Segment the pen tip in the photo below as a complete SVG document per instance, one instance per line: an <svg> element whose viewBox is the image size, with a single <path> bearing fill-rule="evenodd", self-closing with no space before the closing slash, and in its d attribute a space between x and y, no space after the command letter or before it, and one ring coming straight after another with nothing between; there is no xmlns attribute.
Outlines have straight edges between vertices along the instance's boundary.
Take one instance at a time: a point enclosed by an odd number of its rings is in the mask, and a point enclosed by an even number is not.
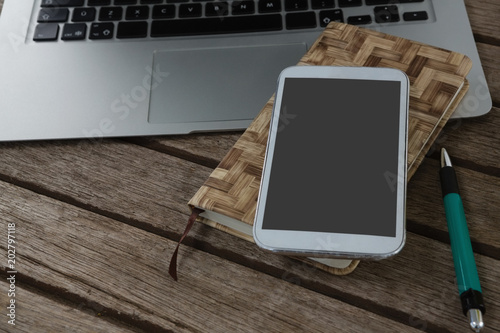
<svg viewBox="0 0 500 333"><path fill-rule="evenodd" d="M478 309L471 309L468 311L468 315L470 322L470 326L473 331L478 333L484 328L484 324L482 316L482 312Z"/></svg>
<svg viewBox="0 0 500 333"><path fill-rule="evenodd" d="M445 148L442 148L441 151L441 167L450 166L451 168L452 164L450 158Z"/></svg>

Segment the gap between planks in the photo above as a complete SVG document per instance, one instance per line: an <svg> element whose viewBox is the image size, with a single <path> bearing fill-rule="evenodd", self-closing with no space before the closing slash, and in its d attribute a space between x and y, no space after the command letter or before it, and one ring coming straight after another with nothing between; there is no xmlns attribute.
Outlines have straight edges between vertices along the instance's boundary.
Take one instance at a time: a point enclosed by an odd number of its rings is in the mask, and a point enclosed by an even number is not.
<svg viewBox="0 0 500 333"><path fill-rule="evenodd" d="M309 270L288 259L262 253L253 258L254 253L248 253L247 262L248 267L255 266L256 258L260 262L264 262L271 267L279 267L277 273L279 278L283 279L284 273L288 273L290 283L299 280L301 286L308 286L323 294L328 294L332 297L340 296L349 297L352 293L355 304L363 304L367 303L370 308L385 313L387 304L375 304L380 297L376 293L382 293L384 297L395 298L390 304L397 304L397 310L391 315L404 320L411 318L416 320L425 318L425 314L421 313L421 309L414 309L415 304L398 304L401 300L402 295L407 295L410 289L415 290L417 294L412 302L430 303L430 300L435 299L433 293L426 284L415 281L416 285L405 286L401 281L409 281L416 278L409 278L417 274L425 280L425 273L430 269L438 270L437 279L429 284L434 288L442 289L437 293L447 290L446 296L439 300L444 303L434 304L438 308L433 312L437 317L427 322L427 325L438 327L442 318L457 318L457 327L462 325L462 318L454 313L458 308L458 304L455 299L450 300L450 296L455 294L454 286L450 283L449 279L442 276L452 276L453 269L451 261L443 257L449 255L445 245L412 235L408 244L410 248L405 251L406 255L399 255L395 258L383 262L371 263L366 262L353 273L346 277L335 277L328 274ZM111 237L111 244L117 243L110 249L120 249L134 243L134 237L142 244L148 238L152 242L149 246L157 247L154 251L148 250L144 251L146 259L141 257L141 260L146 260L149 267L155 267L155 275L167 273L158 271L157 262L164 262L164 252L160 256L158 246L162 247L166 245L154 245L168 243L167 247L171 250L175 243L138 230L128 230L132 227L117 226L121 223L85 212L82 216L79 209L45 198L40 198L32 193L24 193L31 204L22 206L26 209L18 213L28 216L24 217L26 223L31 223L30 232L37 236L42 243L31 245L33 253L27 256L34 258L45 255L50 257L50 253L46 254L38 253L39 249L47 250L52 241L52 232L46 236L43 229L44 224L40 225L31 216L40 209L48 210L44 216L53 214L57 221L61 220L62 225L55 226L53 231L63 235L70 233L77 235L84 240L93 241L97 247L95 252L89 252L94 256L107 251L96 250L100 247L108 248L109 242L105 242L100 237ZM261 273L250 271L239 264L235 264L213 256L195 251L187 247L182 247L180 259L182 263L181 274L182 283L187 283L194 288L199 287L196 283L192 286L190 280L200 278L200 274L208 276L215 273L214 278L222 273L216 270L225 265L231 266L234 274L238 276L248 274L260 276L254 283L260 283ZM479 256L478 266L482 273L490 265L493 269L487 276L490 280L483 285L486 290L491 290L487 300L493 304L494 294L498 294L498 287L494 282L498 277L498 266L494 260ZM33 279L44 280L56 268L47 263L46 272L32 272L38 276ZM244 241L226 237L226 240L232 243L230 248L237 248L240 244L248 245ZM427 253L430 244L433 249L432 253L436 253L436 257L427 259L418 256ZM130 270L131 276L143 269L133 267L143 263L131 262ZM224 240L225 235L213 229L206 229L208 233L214 232L217 239ZM88 258L92 263L101 266L94 268L100 273L99 267L106 264L95 258ZM82 257L82 253L75 253L62 259L66 261L76 258ZM68 225L69 231L60 231L66 223L77 223L77 229ZM63 278L69 279L69 287L73 287L73 274L80 275L76 272ZM207 268L205 264L200 266L195 262L205 262L214 260L214 264ZM6 185L9 190L3 192L9 194L11 190L25 192L24 190L17 189L11 185ZM157 286L164 291L163 283L176 287L171 281L166 280ZM498 303L496 307L492 307L490 313L494 316L498 311ZM229 283L241 284L241 279L237 281L230 279ZM225 249L230 247L226 244L219 244L220 248ZM91 279L85 283L86 288L93 283ZM89 251L89 249L73 249L70 251ZM60 251L60 245L58 241L58 246L55 251ZM102 273L107 276L106 270L102 269ZM202 273L197 270L211 270ZM275 284L277 280L271 280L271 284ZM109 286L111 294L115 290ZM120 273L114 273L113 276L119 276ZM119 258L120 262L127 258ZM64 239L54 235L59 240ZM378 283L379 291L375 288ZM89 280L93 277L85 277ZM137 251L143 250L138 247ZM41 231L36 229L42 227ZM51 206L56 206L54 210ZM64 215L59 217L59 213ZM67 220L67 216L72 218ZM217 271L212 271L212 267ZM422 272L418 273L421 268Z"/></svg>
<svg viewBox="0 0 500 333"><path fill-rule="evenodd" d="M407 326L331 298L212 255L185 247L181 248L182 268L188 277L176 283L166 274L165 249L172 250L176 243L120 223L9 185L1 184L5 193L18 192L22 209L13 209L4 213L8 221L18 221L19 249L18 277L33 286L62 294L67 299L81 301L103 309L102 313L123 321L125 316L132 317L127 322L143 328L162 327L166 330L185 331L220 331L235 330L261 331L269 326L277 331L282 327L287 330L308 329L319 332L329 328L340 328L349 327L354 332L368 326L379 332L388 327L394 331L412 329ZM238 322L249 316L263 318L261 322ZM336 313L335 322L331 321L327 313ZM354 317L353 313L359 313L362 319ZM221 290L222 280L225 287Z"/></svg>

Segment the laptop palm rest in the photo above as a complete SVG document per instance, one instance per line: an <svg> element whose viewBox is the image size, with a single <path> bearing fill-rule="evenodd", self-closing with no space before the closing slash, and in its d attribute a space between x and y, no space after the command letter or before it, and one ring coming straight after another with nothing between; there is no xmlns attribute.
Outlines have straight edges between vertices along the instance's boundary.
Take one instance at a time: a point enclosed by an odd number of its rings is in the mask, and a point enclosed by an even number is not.
<svg viewBox="0 0 500 333"><path fill-rule="evenodd" d="M296 64L307 50L306 45L297 43L284 45L197 49L172 51L155 51L153 67L158 77L152 79L150 105L148 121L155 124L170 123L213 122L221 121L253 119L275 91L277 79L281 71L286 67Z"/></svg>

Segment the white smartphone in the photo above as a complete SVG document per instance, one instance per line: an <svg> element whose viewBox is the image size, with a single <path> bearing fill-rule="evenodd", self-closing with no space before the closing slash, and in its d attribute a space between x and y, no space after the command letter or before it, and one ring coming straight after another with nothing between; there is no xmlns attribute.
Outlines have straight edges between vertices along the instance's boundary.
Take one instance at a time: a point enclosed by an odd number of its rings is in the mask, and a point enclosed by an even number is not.
<svg viewBox="0 0 500 333"><path fill-rule="evenodd" d="M366 258L382 259L401 251L405 241L405 216L407 165L407 140L409 89L409 80L405 73L399 70L387 68L312 66L287 67L279 76L254 224L253 235L256 242L262 248L276 252L317 257Z"/></svg>

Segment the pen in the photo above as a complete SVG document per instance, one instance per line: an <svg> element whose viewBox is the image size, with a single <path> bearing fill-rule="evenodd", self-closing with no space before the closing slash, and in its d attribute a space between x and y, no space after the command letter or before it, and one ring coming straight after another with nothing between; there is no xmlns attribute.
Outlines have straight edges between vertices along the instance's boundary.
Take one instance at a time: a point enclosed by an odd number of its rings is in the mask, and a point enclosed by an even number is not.
<svg viewBox="0 0 500 333"><path fill-rule="evenodd" d="M480 283L472 248L461 198L459 194L458 184L455 172L448 154L446 150L442 147L441 154L441 164L440 175L442 192L451 246L459 293L464 314L469 317L471 329L479 333L484 326L483 317L485 310Z"/></svg>

